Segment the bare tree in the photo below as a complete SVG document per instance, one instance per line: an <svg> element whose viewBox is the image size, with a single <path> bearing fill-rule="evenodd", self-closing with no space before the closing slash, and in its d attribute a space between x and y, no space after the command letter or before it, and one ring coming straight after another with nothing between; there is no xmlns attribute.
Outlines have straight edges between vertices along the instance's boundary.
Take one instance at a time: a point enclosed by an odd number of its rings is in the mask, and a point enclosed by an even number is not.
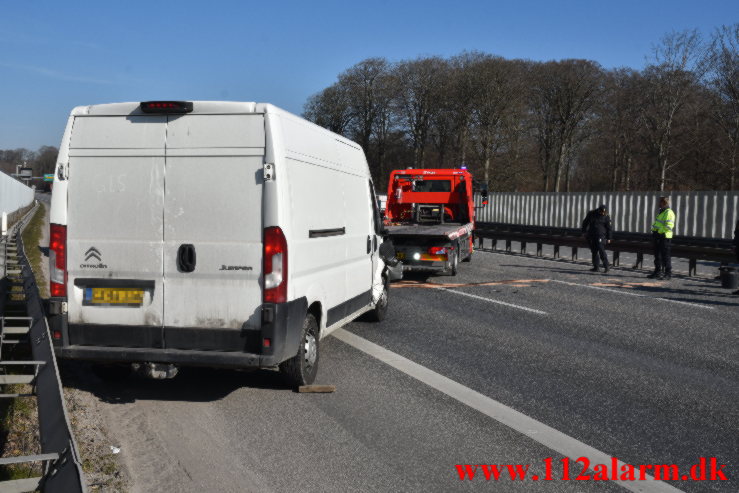
<svg viewBox="0 0 739 493"><path fill-rule="evenodd" d="M431 117L435 110L438 103L439 87L448 62L438 57L431 57L402 62L396 67L396 72L400 85L396 106L398 113L402 118L410 138L414 157L414 166L422 168L424 161L425 147L428 141L431 124Z"/></svg>
<svg viewBox="0 0 739 493"><path fill-rule="evenodd" d="M720 128L725 139L721 148L722 152L718 155L718 161L728 171L729 177L728 189L733 190L737 189L737 173L739 165L737 161L737 151L739 144L739 22L729 26L723 26L715 31L707 54L709 87L713 88L714 102L714 117Z"/></svg>
<svg viewBox="0 0 739 493"><path fill-rule="evenodd" d="M557 62L548 62L537 67L538 76L533 88L534 104L534 112L537 116L540 145L544 146L541 153L545 172L545 183L548 184L550 169L553 174L553 190L559 192L562 175L568 176L568 166L578 133L592 116L592 108L600 94L602 81L602 71L597 63L585 60L564 60Z"/></svg>
<svg viewBox="0 0 739 493"><path fill-rule="evenodd" d="M637 133L637 122L639 114L637 91L639 84L640 74L630 69L619 69L609 72L606 76L602 103L599 108L599 132L603 145L609 149L611 167L610 188L612 192L619 189L630 190L631 186L631 173L634 157Z"/></svg>
<svg viewBox="0 0 739 493"><path fill-rule="evenodd" d="M386 158L389 142L394 131L397 127L397 117L394 111L393 102L397 100L399 89L398 79L392 67L391 67L378 78L375 99L376 117L374 122L373 133L376 144L377 160L378 183L383 183L387 177Z"/></svg>
<svg viewBox="0 0 739 493"><path fill-rule="evenodd" d="M369 58L353 66L340 75L338 84L343 88L349 108L350 120L349 124L351 136L367 151L370 146L370 141L378 115L378 87L380 79L389 71L389 63L383 58Z"/></svg>
<svg viewBox="0 0 739 493"><path fill-rule="evenodd" d="M491 166L494 156L505 144L508 135L505 131L505 125L511 120L511 109L516 107L516 103L521 93L517 84L519 79L517 64L499 57L489 57L477 62L474 69L474 82L477 90L472 101L472 120L474 141L479 152L484 181L489 184L491 180Z"/></svg>
<svg viewBox="0 0 739 493"><path fill-rule="evenodd" d="M640 121L643 126L645 143L654 163L657 176L655 184L660 191L665 189L669 171L679 162L672 159L673 133L677 119L687 100L690 91L700 78L703 56L700 36L696 30L671 33L663 37L661 44L654 48L653 62L644 69Z"/></svg>
<svg viewBox="0 0 739 493"><path fill-rule="evenodd" d="M34 152L24 148L18 148L16 149L0 150L0 170L8 174L15 173L17 165L21 165L25 163L29 163L36 157Z"/></svg>
<svg viewBox="0 0 739 493"><path fill-rule="evenodd" d="M454 97L456 70L448 63L439 68L444 72L439 74L438 84L434 89L434 102L430 108L430 131L429 138L437 153L437 167L443 167L448 166L447 161L454 142L456 125L459 114Z"/></svg>
<svg viewBox="0 0 739 493"><path fill-rule="evenodd" d="M344 135L351 120L351 115L346 89L337 83L310 97L304 107L303 117L331 131Z"/></svg>
<svg viewBox="0 0 739 493"><path fill-rule="evenodd" d="M33 161L34 175L39 176L46 174L54 173L58 151L57 147L49 146L42 146L35 154Z"/></svg>

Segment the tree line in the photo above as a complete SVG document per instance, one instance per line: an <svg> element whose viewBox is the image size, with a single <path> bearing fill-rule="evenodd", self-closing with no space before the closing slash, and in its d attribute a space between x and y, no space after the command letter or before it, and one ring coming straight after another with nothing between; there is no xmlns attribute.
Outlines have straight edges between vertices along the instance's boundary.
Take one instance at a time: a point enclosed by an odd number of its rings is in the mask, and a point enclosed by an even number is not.
<svg viewBox="0 0 739 493"><path fill-rule="evenodd" d="M58 150L55 146L42 146L38 150L33 151L23 148L4 150L0 149L0 171L10 175L16 173L17 165L24 165L33 169L33 176L40 177L46 174L54 174ZM49 185L40 180L35 180L31 182L39 188L47 189Z"/></svg>
<svg viewBox="0 0 739 493"><path fill-rule="evenodd" d="M629 68L605 69L592 60L572 59L543 62L505 58L481 52L467 52L448 58L432 56L394 62L381 58L367 58L339 74L335 83L307 99L302 116L328 129L344 135L363 146L377 185L383 187L392 168L434 168L467 166L477 179L487 182L491 190L516 191L737 190L737 143L739 139L739 24L720 27L706 40L696 30L668 33L655 47L642 71Z"/></svg>

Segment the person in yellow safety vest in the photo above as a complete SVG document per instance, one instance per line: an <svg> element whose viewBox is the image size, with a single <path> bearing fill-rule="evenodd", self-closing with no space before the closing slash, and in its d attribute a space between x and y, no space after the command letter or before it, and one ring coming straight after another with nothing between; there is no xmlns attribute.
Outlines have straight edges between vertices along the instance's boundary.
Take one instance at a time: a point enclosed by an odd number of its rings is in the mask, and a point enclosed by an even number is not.
<svg viewBox="0 0 739 493"><path fill-rule="evenodd" d="M669 206L669 197L660 197L659 204L660 210L651 228L654 242L654 272L647 277L652 278L657 278L661 280L670 280L672 268L671 263L671 242L673 235L676 215Z"/></svg>

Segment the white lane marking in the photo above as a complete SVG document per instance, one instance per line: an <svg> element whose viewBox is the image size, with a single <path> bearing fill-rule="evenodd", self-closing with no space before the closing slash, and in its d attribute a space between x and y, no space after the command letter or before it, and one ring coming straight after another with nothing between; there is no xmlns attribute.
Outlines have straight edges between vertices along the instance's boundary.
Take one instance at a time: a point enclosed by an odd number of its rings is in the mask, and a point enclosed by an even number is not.
<svg viewBox="0 0 739 493"><path fill-rule="evenodd" d="M345 343L371 356L474 409L484 414L560 454L572 458L587 457L594 464L610 464L612 456L600 451L492 399L406 358L343 329L339 329L334 332L335 337ZM630 491L645 493L673 493L682 491L666 483L655 479L650 475L646 475L647 479L643 481L628 481L618 480L612 481ZM625 463L618 461L619 473Z"/></svg>
<svg viewBox="0 0 739 493"><path fill-rule="evenodd" d="M606 291L619 294L646 298L679 304L687 305L693 307L714 310L715 307L697 303L688 302L666 298L649 296L644 294L636 293L628 291L595 286L576 283L559 280L550 279L549 281L551 282L580 287Z"/></svg>
<svg viewBox="0 0 739 493"><path fill-rule="evenodd" d="M547 315L547 312L526 307L485 297L451 289L447 288L440 287L438 288L432 288L476 299L488 302L502 305L534 313L541 315Z"/></svg>

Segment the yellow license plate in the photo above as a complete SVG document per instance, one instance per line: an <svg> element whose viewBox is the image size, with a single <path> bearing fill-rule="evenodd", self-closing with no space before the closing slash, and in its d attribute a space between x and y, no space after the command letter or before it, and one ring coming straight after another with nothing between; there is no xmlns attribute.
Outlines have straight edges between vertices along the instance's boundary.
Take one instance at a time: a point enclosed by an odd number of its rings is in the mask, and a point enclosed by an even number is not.
<svg viewBox="0 0 739 493"><path fill-rule="evenodd" d="M397 252L396 254L396 258L400 260L404 260L405 258L405 253L403 252Z"/></svg>
<svg viewBox="0 0 739 493"><path fill-rule="evenodd" d="M114 305L142 305L144 297L144 290L137 288L86 288L85 299L89 304Z"/></svg>

